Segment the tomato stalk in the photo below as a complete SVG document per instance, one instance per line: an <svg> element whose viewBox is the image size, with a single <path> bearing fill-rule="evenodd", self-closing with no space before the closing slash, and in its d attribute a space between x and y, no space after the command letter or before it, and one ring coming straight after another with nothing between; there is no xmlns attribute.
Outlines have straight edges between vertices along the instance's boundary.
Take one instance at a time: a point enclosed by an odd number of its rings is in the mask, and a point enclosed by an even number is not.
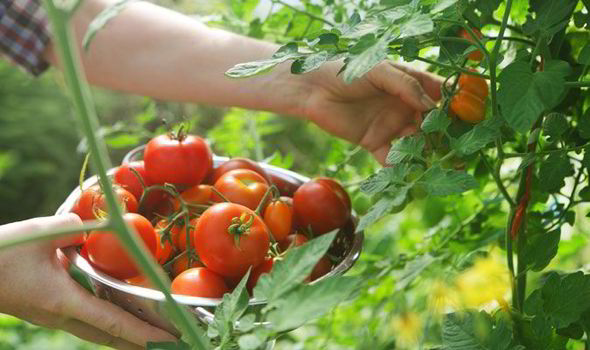
<svg viewBox="0 0 590 350"><path fill-rule="evenodd" d="M202 331L198 328L192 315L185 309L179 306L171 296L166 277L160 270L158 265L146 250L145 246L138 236L133 234L122 218L122 211L111 188L111 184L106 172L111 165L105 143L95 135L99 125L88 85L82 78L82 71L79 60L78 54L68 22L72 14L72 8L61 8L52 0L43 1L53 28L54 39L62 62L64 75L88 144L92 157L93 164L98 173L100 185L105 189L105 198L109 207L110 217L109 224L115 231L126 249L154 285L163 292L175 323L180 327L185 335L193 345L200 349L206 349L208 340ZM59 2L63 5L67 2Z"/></svg>

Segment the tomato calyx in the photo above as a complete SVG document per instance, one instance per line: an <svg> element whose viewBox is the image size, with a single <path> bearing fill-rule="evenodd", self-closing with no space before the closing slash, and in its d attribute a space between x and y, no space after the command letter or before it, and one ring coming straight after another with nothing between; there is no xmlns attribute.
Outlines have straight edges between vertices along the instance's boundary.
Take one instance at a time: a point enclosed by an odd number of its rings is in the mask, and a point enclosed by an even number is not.
<svg viewBox="0 0 590 350"><path fill-rule="evenodd" d="M240 237L243 235L248 235L250 232L250 228L254 221L254 216L250 214L246 213L242 213L241 217L233 217L231 221L232 223L228 228L228 233L233 235L235 245L239 248Z"/></svg>

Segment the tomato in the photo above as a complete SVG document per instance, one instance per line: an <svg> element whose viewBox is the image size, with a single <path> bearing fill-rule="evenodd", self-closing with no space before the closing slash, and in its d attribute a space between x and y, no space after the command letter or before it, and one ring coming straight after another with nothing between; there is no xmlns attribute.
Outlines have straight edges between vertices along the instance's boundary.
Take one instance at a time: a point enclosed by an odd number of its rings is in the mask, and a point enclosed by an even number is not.
<svg viewBox="0 0 590 350"><path fill-rule="evenodd" d="M296 190L301 186L302 182L288 175L280 173L275 173L269 171L270 183L274 184L280 192L281 196L285 196L292 197Z"/></svg>
<svg viewBox="0 0 590 350"><path fill-rule="evenodd" d="M475 95L467 91L459 90L458 93L453 96L450 105L452 111L459 119L472 124L478 123L485 119L485 102Z"/></svg>
<svg viewBox="0 0 590 350"><path fill-rule="evenodd" d="M149 280L145 275L141 274L139 275L125 280L125 282L129 284L146 288L151 288L153 289L154 287L150 280Z"/></svg>
<svg viewBox="0 0 590 350"><path fill-rule="evenodd" d="M233 158L228 160L223 163L218 167L213 170L212 177L212 183L214 183L223 175L228 172L232 170L241 169L246 169L251 170L257 173L263 177L267 182L270 182L270 179L265 169L263 168L256 162L246 158Z"/></svg>
<svg viewBox="0 0 590 350"><path fill-rule="evenodd" d="M74 206L75 213L83 220L95 220L100 212L108 213L108 207L104 193L99 185L94 185L81 192L80 196ZM118 202L123 204L123 210L129 212L137 212L138 208L138 202L133 194L119 186L113 186L113 191Z"/></svg>
<svg viewBox="0 0 590 350"><path fill-rule="evenodd" d="M157 233L156 237L157 239L157 248L155 257L159 264L163 264L167 262L170 258L174 249L173 244L173 234L171 230L178 229L174 224L167 233L162 232L169 224L168 220L163 219L158 222L154 227Z"/></svg>
<svg viewBox="0 0 590 350"><path fill-rule="evenodd" d="M207 205L212 198L212 186L200 184L189 188L180 194L180 198L189 204L196 205ZM181 208L180 199L174 199L172 203L173 203L173 211L179 211ZM197 208L188 208L192 212L197 211Z"/></svg>
<svg viewBox="0 0 590 350"><path fill-rule="evenodd" d="M187 230L185 225L183 225L177 229L174 234L175 239L174 240L176 246L180 252L187 250ZM189 228L188 230L190 242L191 245L194 245L195 238L194 237L194 232L198 219L199 218L194 218L189 221Z"/></svg>
<svg viewBox="0 0 590 350"><path fill-rule="evenodd" d="M246 169L236 169L228 172L223 175L215 182L214 187L226 198L231 202L243 205L253 210L256 209L269 187L268 183L264 177L254 171ZM218 196L214 194L213 197L215 201L222 201Z"/></svg>
<svg viewBox="0 0 590 350"><path fill-rule="evenodd" d="M483 100L487 99L488 93L488 86L487 81L483 78L475 75L467 74L461 74L458 81L458 85L461 90L469 92L473 94ZM472 72L476 70L471 69Z"/></svg>
<svg viewBox="0 0 590 350"><path fill-rule="evenodd" d="M80 247L79 255L83 257L85 260L89 261L88 253L87 251L87 247L85 244Z"/></svg>
<svg viewBox="0 0 590 350"><path fill-rule="evenodd" d="M259 265L252 269L247 282L247 287L248 291L252 294L252 292L258 281L261 275L264 274L270 273L271 270L276 259L271 257L266 257L264 261Z"/></svg>
<svg viewBox="0 0 590 350"><path fill-rule="evenodd" d="M140 176L145 186L149 186L143 161L136 161L120 165L115 169L113 180L122 187L132 193L138 201L143 193L143 188L139 179L134 171Z"/></svg>
<svg viewBox="0 0 590 350"><path fill-rule="evenodd" d="M172 293L198 297L211 298L221 298L226 293L230 291L222 277L207 268L198 267L189 269L179 275L172 281L171 288Z"/></svg>
<svg viewBox="0 0 590 350"><path fill-rule="evenodd" d="M295 247L300 246L308 241L308 239L305 235L297 233L288 235L284 240L278 241L279 247L281 251L285 251L290 248L290 247L295 246Z"/></svg>
<svg viewBox="0 0 590 350"><path fill-rule="evenodd" d="M200 267L204 267L204 266L201 262L194 258L189 266L189 261L188 256L187 254L183 254L183 255L175 259L173 263L172 264L172 276L175 276L174 277L179 275L190 268Z"/></svg>
<svg viewBox="0 0 590 350"><path fill-rule="evenodd" d="M117 234L111 231L100 231L91 231L86 241L88 255L91 263L99 269L116 278L123 279L127 279L138 275L139 271L133 260L119 240ZM135 213L125 213L123 218L127 225L134 228L135 232L143 241L148 250L155 256L157 249L157 234L152 225L145 217Z"/></svg>
<svg viewBox="0 0 590 350"><path fill-rule="evenodd" d="M468 58L471 60L479 62L483 59L483 53L482 51L478 49L469 53ZM471 43L475 43L476 42L472 35L467 31L465 29L461 29L460 34L461 37L471 42ZM476 34L477 38L477 39L481 39L483 36L481 32L476 28L472 28L472 31Z"/></svg>
<svg viewBox="0 0 590 350"><path fill-rule="evenodd" d="M276 241L280 241L286 238L291 233L293 220L293 209L292 200L287 197L282 197L278 199L271 201L266 207L264 211L264 221Z"/></svg>
<svg viewBox="0 0 590 350"><path fill-rule="evenodd" d="M177 137L166 134L157 136L149 141L144 151L144 160L146 173L151 183L158 184L170 183L178 185L193 186L199 184L205 177L212 167L212 153L209 147L202 138L192 135L181 135Z"/></svg>
<svg viewBox="0 0 590 350"><path fill-rule="evenodd" d="M327 274L331 271L332 267L332 264L330 260L327 256L323 256L314 267L310 276L310 280L313 281Z"/></svg>
<svg viewBox="0 0 590 350"><path fill-rule="evenodd" d="M341 227L344 225L349 218L351 213L351 201L347 193L341 185L333 179L325 177L318 177L303 184L295 193L293 199L295 212L298 220L301 225L306 228L311 227L312 231L314 235L320 235Z"/></svg>
<svg viewBox="0 0 590 350"><path fill-rule="evenodd" d="M234 277L243 276L250 267L259 265L264 259L270 247L270 238L269 231L262 219L253 211L243 205L225 202L213 205L200 216L195 229L195 248L201 260L207 267L225 277Z"/></svg>

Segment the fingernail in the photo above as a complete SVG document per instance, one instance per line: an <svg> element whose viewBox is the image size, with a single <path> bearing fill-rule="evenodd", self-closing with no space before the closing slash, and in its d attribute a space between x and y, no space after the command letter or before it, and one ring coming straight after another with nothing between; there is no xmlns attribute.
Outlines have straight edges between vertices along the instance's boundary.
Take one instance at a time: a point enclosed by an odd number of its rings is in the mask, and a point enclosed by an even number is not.
<svg viewBox="0 0 590 350"><path fill-rule="evenodd" d="M428 109L432 109L436 107L436 105L434 101L427 95L422 95L421 100L422 104Z"/></svg>

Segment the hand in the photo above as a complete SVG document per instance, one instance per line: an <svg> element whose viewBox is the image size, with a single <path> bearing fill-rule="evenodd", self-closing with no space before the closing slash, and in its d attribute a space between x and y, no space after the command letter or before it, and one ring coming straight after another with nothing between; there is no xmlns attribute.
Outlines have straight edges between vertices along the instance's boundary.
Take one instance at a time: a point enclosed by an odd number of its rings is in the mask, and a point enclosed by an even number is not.
<svg viewBox="0 0 590 350"><path fill-rule="evenodd" d="M383 61L363 77L348 85L337 74L341 64L324 65L322 70L310 75L312 83L307 96L303 100L299 113L330 133L360 145L372 153L379 162L384 165L386 157L393 139L413 133L420 127L422 113L435 107L434 101L441 99L440 89L443 79L433 74L415 70L404 66Z"/></svg>
<svg viewBox="0 0 590 350"><path fill-rule="evenodd" d="M150 325L115 305L94 296L72 279L58 258L56 249L81 243L81 234L74 234L52 241L39 241L10 248L0 251L0 274L2 278L0 285L0 312L10 314L40 326L65 330L83 339L96 343L110 346L119 349L142 349L148 341L176 341L175 337L160 329ZM24 235L48 228L77 227L83 223L74 213L60 216L37 218L0 226L0 240L16 235Z"/></svg>

